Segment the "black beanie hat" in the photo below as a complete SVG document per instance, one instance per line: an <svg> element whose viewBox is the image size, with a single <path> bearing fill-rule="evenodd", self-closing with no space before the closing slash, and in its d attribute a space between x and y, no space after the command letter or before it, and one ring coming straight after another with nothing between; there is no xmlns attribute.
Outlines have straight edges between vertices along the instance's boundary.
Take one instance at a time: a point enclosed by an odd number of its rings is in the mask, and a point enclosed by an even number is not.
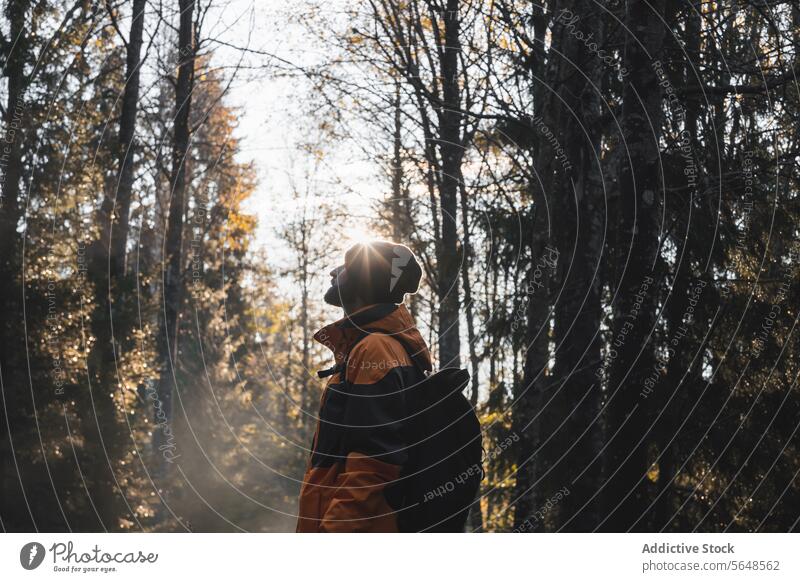
<svg viewBox="0 0 800 582"><path fill-rule="evenodd" d="M389 241L373 241L366 243L359 243L350 248L345 255L345 267L349 281L358 294L373 303L402 303L406 293L414 293L418 290L422 272L420 265L413 253L407 246Z"/></svg>

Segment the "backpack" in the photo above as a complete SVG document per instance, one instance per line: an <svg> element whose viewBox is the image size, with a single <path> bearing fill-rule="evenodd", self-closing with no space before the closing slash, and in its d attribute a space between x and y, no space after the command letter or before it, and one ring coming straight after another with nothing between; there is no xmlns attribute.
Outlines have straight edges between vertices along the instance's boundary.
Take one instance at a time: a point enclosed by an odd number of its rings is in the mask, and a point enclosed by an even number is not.
<svg viewBox="0 0 800 582"><path fill-rule="evenodd" d="M433 373L429 372L425 363L404 340L396 336L390 336L401 344L419 372L419 380L415 385L405 388L406 394L408 425L409 459L397 484L387 488L386 495L390 504L397 509L398 529L403 532L463 532L471 507L475 502L484 473L482 464L483 454L480 422L471 404L462 391L469 383L470 375L466 369L445 368ZM371 330L364 330L366 337Z"/></svg>

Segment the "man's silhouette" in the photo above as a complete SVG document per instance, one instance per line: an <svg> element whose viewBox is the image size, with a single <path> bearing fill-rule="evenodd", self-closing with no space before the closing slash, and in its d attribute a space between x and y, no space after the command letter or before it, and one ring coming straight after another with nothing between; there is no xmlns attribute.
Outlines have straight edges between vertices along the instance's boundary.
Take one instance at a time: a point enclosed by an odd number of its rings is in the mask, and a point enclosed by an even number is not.
<svg viewBox="0 0 800 582"><path fill-rule="evenodd" d="M410 353L430 371L430 356L426 345L403 302L405 294L417 292L421 275L420 265L407 246L383 241L355 245L345 253L344 264L331 271L332 280L323 300L344 310L344 317L318 331L313 338L332 350L336 366L319 374L331 376L322 395L318 422L308 466L300 494L297 532L398 532L398 511L403 505L403 480L399 479L408 463L408 446L414 442L410 433L405 389L421 380L422 372L413 364Z"/></svg>

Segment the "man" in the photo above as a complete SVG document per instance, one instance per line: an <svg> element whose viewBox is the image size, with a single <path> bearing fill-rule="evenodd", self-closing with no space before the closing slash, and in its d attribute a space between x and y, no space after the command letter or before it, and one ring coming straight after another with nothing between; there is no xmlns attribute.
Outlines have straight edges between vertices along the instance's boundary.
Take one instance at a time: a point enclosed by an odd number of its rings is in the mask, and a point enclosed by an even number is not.
<svg viewBox="0 0 800 582"><path fill-rule="evenodd" d="M346 252L344 264L331 271L331 285L324 297L325 302L343 309L344 317L317 332L313 338L333 351L336 367L319 374L331 376L322 395L316 433L299 500L298 532L392 532L401 530L398 512L402 511L404 481L401 477L409 461L408 448L414 441L409 428L406 389L421 381L432 365L428 349L403 302L405 295L417 292L422 270L413 253L404 245L382 241L354 245Z"/></svg>

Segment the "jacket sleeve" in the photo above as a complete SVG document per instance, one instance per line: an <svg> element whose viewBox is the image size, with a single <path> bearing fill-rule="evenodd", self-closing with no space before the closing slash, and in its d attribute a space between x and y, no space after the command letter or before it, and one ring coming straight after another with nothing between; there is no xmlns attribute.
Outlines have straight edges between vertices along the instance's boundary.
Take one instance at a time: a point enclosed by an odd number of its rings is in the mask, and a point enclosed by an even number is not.
<svg viewBox="0 0 800 582"><path fill-rule="evenodd" d="M404 387L404 371L411 365L404 351L394 341L384 337L371 337L359 344L351 351L347 372L347 396L343 419L342 455L346 455L344 468L337 478L336 488L322 520L319 530L330 532L385 532L398 531L395 510L387 500L387 495L393 487L397 489L397 481L408 458L405 430L406 414Z"/></svg>

